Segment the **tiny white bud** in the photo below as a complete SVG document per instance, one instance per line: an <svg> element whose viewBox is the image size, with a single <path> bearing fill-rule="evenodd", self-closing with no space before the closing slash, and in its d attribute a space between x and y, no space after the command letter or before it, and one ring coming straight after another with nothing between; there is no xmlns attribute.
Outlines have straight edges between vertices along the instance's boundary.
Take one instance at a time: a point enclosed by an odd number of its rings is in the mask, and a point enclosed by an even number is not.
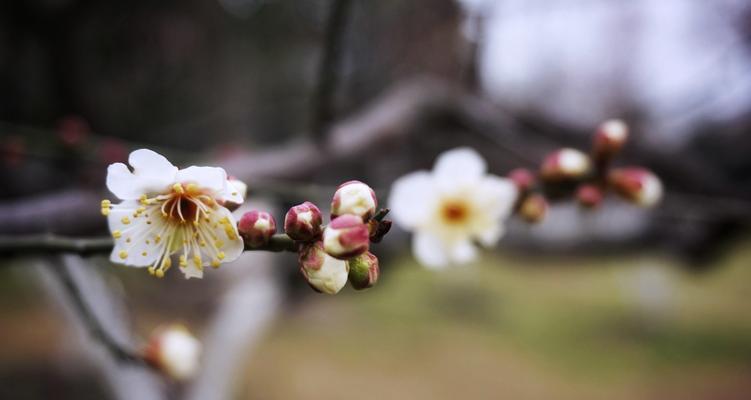
<svg viewBox="0 0 751 400"><path fill-rule="evenodd" d="M374 191L367 185L359 181L354 180L346 182L339 186L334 195L331 206L331 213L332 219L342 215L349 214L358 216L366 221L374 216L377 206L377 199Z"/></svg>

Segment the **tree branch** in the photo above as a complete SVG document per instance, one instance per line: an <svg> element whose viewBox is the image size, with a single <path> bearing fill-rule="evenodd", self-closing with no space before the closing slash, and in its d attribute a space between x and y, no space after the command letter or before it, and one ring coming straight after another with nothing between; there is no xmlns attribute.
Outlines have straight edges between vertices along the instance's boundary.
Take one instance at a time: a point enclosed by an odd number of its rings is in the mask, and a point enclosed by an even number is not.
<svg viewBox="0 0 751 400"><path fill-rule="evenodd" d="M111 251L114 245L113 240L109 237L87 238L74 238L48 234L42 235L8 236L0 236L0 257L46 254L62 254L66 253L82 255L106 254ZM267 244L261 247L252 247L246 246L245 251L296 252L295 242L285 234L275 234Z"/></svg>

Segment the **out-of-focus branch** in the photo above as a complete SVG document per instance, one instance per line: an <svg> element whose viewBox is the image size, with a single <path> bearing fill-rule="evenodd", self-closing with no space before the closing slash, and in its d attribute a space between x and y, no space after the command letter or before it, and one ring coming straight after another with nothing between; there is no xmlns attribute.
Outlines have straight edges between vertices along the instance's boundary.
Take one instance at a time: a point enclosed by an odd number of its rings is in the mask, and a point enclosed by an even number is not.
<svg viewBox="0 0 751 400"><path fill-rule="evenodd" d="M324 138L329 125L333 122L335 115L335 106L334 101L340 75L343 43L345 38L347 21L351 7L351 0L332 0L326 25L326 30L315 90L312 102L313 108L310 127L313 138L319 140Z"/></svg>
<svg viewBox="0 0 751 400"><path fill-rule="evenodd" d="M85 300L78 286L65 265L61 261L49 265L54 267L50 269L55 277L60 283L65 292L69 298L71 304L87 330L93 338L103 345L113 358L119 362L130 363L145 365L145 362L141 356L117 343L104 328L91 309Z"/></svg>
<svg viewBox="0 0 751 400"><path fill-rule="evenodd" d="M81 255L104 254L111 251L114 244L112 239L108 237L92 238L70 238L50 234L40 235L16 236L0 237L0 257L42 254L59 254L68 253ZM259 247L246 247L244 251L295 252L295 242L285 234L277 234L272 237L266 245Z"/></svg>

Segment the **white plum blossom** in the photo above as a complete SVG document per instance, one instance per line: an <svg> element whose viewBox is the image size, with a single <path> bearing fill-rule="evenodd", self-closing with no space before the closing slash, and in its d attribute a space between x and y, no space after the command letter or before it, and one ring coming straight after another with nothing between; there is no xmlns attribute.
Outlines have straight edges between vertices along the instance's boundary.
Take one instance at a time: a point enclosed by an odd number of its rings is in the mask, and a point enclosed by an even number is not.
<svg viewBox="0 0 751 400"><path fill-rule="evenodd" d="M109 165L106 182L109 190L123 202L114 205L108 200L102 200L102 213L108 217L109 228L116 242L110 258L112 262L138 267L148 267L149 272L160 277L172 266L172 255L177 255L177 261L186 278L201 277L205 266L218 267L221 263L235 260L242 252L245 245L239 236L234 218L229 210L222 205L226 203L242 204L243 198L234 185L228 183L227 176L222 168L193 166L180 170L160 154L147 149L140 149L131 153L128 161L133 171L121 162Z"/></svg>
<svg viewBox="0 0 751 400"><path fill-rule="evenodd" d="M478 153L469 148L459 148L442 153L436 160L433 171L418 171L399 178L392 187L389 203L394 221L403 228L414 232L412 245L414 254L419 262L430 268L439 268L452 264L469 262L477 256L475 242L485 246L495 245L504 232L504 219L510 215L517 197L517 190L514 184L508 179L486 174L487 165Z"/></svg>

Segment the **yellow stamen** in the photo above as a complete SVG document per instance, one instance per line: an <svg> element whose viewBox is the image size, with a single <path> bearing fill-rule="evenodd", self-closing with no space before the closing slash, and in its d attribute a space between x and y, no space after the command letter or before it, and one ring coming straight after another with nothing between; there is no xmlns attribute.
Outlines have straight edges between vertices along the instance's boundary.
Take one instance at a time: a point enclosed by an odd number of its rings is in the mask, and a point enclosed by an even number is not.
<svg viewBox="0 0 751 400"><path fill-rule="evenodd" d="M119 252L119 257L124 260L125 259L129 256L128 255L127 251L123 250Z"/></svg>
<svg viewBox="0 0 751 400"><path fill-rule="evenodd" d="M180 255L179 260L179 266L182 267L186 267L187 265L187 260L185 255Z"/></svg>
<svg viewBox="0 0 751 400"><path fill-rule="evenodd" d="M122 235L120 230L116 230L112 232L112 236L116 239L119 239L121 236Z"/></svg>
<svg viewBox="0 0 751 400"><path fill-rule="evenodd" d="M159 278L163 278L164 276L164 271L160 269L157 269L155 272L156 277Z"/></svg>
<svg viewBox="0 0 751 400"><path fill-rule="evenodd" d="M211 265L214 269L219 268L220 264L220 261L215 259L216 260L212 260Z"/></svg>
<svg viewBox="0 0 751 400"><path fill-rule="evenodd" d="M130 224L130 219L126 216L121 219L121 222L126 225L129 224Z"/></svg>
<svg viewBox="0 0 751 400"><path fill-rule="evenodd" d="M183 186L179 183L175 183L172 188L173 188L173 191L179 194L184 194L184 190Z"/></svg>
<svg viewBox="0 0 751 400"><path fill-rule="evenodd" d="M219 252L217 255L217 256L219 260L223 260L225 257L226 256L224 252Z"/></svg>

